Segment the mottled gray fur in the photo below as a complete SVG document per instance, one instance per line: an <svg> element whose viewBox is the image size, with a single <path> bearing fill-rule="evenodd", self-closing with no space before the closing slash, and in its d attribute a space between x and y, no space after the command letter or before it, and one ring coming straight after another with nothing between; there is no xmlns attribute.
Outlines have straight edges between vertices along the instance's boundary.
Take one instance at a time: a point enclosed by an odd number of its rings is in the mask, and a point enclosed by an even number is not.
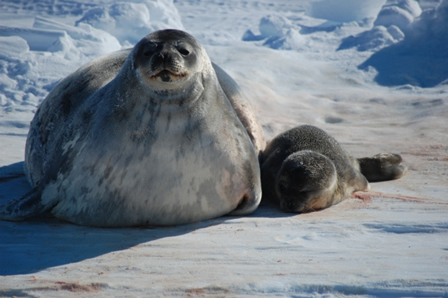
<svg viewBox="0 0 448 298"><path fill-rule="evenodd" d="M95 60L79 69L60 82L41 104L32 122L27 141L25 161L27 177L34 188L28 195L0 207L0 219L21 220L50 210L55 217L83 225L113 227L144 225L168 225L189 223L229 214L244 215L255 210L261 199L261 191L258 152L263 149L257 145L264 143L261 128L249 119L255 119L251 111L239 109L245 99L235 82L222 70L217 71L223 78L218 79L204 48L189 34L176 30L163 30L152 33L144 38L132 49L120 51ZM224 87L219 84L222 80L226 83Z"/></svg>

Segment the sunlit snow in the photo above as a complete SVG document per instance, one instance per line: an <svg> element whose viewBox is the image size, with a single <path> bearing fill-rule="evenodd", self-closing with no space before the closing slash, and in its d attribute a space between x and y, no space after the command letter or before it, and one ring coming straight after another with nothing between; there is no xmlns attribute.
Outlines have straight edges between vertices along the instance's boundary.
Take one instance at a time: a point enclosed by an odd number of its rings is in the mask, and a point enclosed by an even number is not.
<svg viewBox="0 0 448 298"><path fill-rule="evenodd" d="M264 204L252 215L244 217L225 217L189 225L163 228L101 229L77 226L52 219L33 220L17 223L0 221L0 296L12 297L219 296L356 297L448 296L448 30L448 0L343 0L247 0L182 0L86 1L0 1L0 203L19 197L31 189L23 174L24 148L30 122L39 104L59 80L94 58L132 45L152 30L174 28L187 30L203 44L212 60L223 68L239 83L250 100L268 139L293 126L306 123L321 127L331 134L356 157L370 156L380 152L400 153L410 170L401 180L371 184L373 196L365 199L351 198L323 211L299 215L281 213L275 206Z"/></svg>

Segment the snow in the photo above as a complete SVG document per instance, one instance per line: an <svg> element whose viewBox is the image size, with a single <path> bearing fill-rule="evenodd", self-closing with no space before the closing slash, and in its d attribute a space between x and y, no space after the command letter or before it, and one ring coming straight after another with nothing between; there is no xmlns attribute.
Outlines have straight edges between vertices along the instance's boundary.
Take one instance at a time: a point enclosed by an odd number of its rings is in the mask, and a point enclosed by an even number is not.
<svg viewBox="0 0 448 298"><path fill-rule="evenodd" d="M143 1L143 3L118 2L99 7L93 8L84 13L83 17L75 23L78 26L83 23L92 25L93 27L101 29L115 36L122 44L129 43L132 45L139 41L144 36L150 32L157 30L170 28L183 29L180 17L172 12L175 8L171 2L167 1Z"/></svg>
<svg viewBox="0 0 448 298"><path fill-rule="evenodd" d="M398 43L393 46L385 48L375 53L367 60L360 65L361 70L369 67L373 67L379 72L376 78L376 82L385 86L395 86L407 84L422 87L434 87L440 84L444 84L448 70L448 32L446 29L448 26L448 1L444 0L433 10L424 11L419 18L413 21L409 28L403 31L405 35L403 42Z"/></svg>
<svg viewBox="0 0 448 298"><path fill-rule="evenodd" d="M370 30L362 32L356 36L349 36L343 40L338 49L338 50L342 50L354 47L359 51L366 51L370 50L374 51L387 47L404 39L404 34L396 25L391 25L387 28L381 25L380 26L376 26Z"/></svg>
<svg viewBox="0 0 448 298"><path fill-rule="evenodd" d="M0 296L64 297L159 296L226 296L357 297L448 296L448 136L446 132L448 109L448 1L298 0L258 0L238 1L198 0L192 1L149 0L120 2L109 0L83 1L17 1L1 1L0 7L0 203L19 197L31 188L23 175L24 146L30 122L40 102L59 80L93 58L131 45L151 30L170 27L183 29L196 36L205 47L211 59L233 76L250 99L268 139L293 126L305 123L316 125L329 132L357 157L370 156L380 152L393 152L401 154L409 168L408 174L400 180L372 184L371 197L351 198L323 211L299 215L281 213L276 207L264 202L253 215L242 217L224 217L189 225L163 228L103 229L76 226L50 218L20 222L0 222ZM389 8L398 13L385 15Z"/></svg>
<svg viewBox="0 0 448 298"><path fill-rule="evenodd" d="M317 18L320 18L338 22L360 21L366 18L371 18L377 15L379 10L385 2L385 0L362 0L358 1L346 0L324 0L311 3L310 15Z"/></svg>

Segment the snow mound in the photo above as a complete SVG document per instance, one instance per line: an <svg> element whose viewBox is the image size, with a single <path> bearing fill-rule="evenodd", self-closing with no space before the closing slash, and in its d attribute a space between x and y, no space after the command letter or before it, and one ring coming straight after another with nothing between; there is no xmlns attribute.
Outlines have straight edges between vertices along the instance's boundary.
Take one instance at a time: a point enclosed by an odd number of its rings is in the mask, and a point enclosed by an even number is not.
<svg viewBox="0 0 448 298"><path fill-rule="evenodd" d="M300 48L305 42L305 38L296 30L293 28L289 28L282 36L276 37L275 36L268 39L265 41L264 45L274 49L296 50Z"/></svg>
<svg viewBox="0 0 448 298"><path fill-rule="evenodd" d="M324 1L313 2L308 12L310 16L317 18L325 19L330 21L341 22L346 23L344 22L360 21L367 18L374 18L378 13L385 1L386 0L359 0L355 1L351 0L322 0Z"/></svg>
<svg viewBox="0 0 448 298"><path fill-rule="evenodd" d="M403 40L405 35L404 34L397 26L392 25L387 28L388 33L391 35L394 40L399 41Z"/></svg>
<svg viewBox="0 0 448 298"><path fill-rule="evenodd" d="M413 22L414 18L409 12L397 6L387 6L382 9L378 17L374 23L375 26L381 25L385 26L394 25L398 26L400 28L405 28Z"/></svg>
<svg viewBox="0 0 448 298"><path fill-rule="evenodd" d="M27 42L24 38L17 36L0 36L0 105L6 113L16 110L16 105L19 110L27 110L27 106L38 96L45 94L40 88L34 86L35 84L28 76L32 68L36 66L36 62L33 61L29 46Z"/></svg>
<svg viewBox="0 0 448 298"><path fill-rule="evenodd" d="M383 26L377 26L370 30L361 33L355 36L350 36L343 39L341 44L337 50L342 50L355 47L359 51L366 51L370 50L374 51L391 45L400 41L404 39L404 33L397 27L392 25L387 28Z"/></svg>
<svg viewBox="0 0 448 298"><path fill-rule="evenodd" d="M381 49L392 45L403 40L405 36L405 32L409 31L411 25L417 17L421 15L422 11L417 1L413 0L403 0L398 2L394 1L388 1L381 9L374 23L374 27L368 31L362 32L355 36L350 36L343 39L338 49L338 50L342 50L355 47L359 51L377 51Z"/></svg>
<svg viewBox="0 0 448 298"><path fill-rule="evenodd" d="M17 57L21 56L26 53L29 52L29 47L27 41L22 38L18 36L3 36L1 37L0 38L0 58L4 59L10 57Z"/></svg>
<svg viewBox="0 0 448 298"><path fill-rule="evenodd" d="M278 15L268 15L260 19L259 27L260 35L256 35L249 29L243 34L242 41L252 41L265 40L263 44L265 46L275 49L296 50L303 46L305 39L300 33L300 27L292 24L293 23L286 18Z"/></svg>
<svg viewBox="0 0 448 298"><path fill-rule="evenodd" d="M105 6L93 8L87 11L82 18L77 21L75 25L87 24L105 31L113 35L119 40L121 44L134 44L139 41L142 37L156 30L164 29L168 28L183 29L177 10L172 1L166 0L154 1L144 0L140 2L118 2Z"/></svg>
<svg viewBox="0 0 448 298"><path fill-rule="evenodd" d="M82 24L78 27L69 26L50 19L36 16L33 28L24 28L0 26L0 36L17 36L26 41L31 51L56 52L61 52L72 59L77 59L81 55L94 57L121 49L121 46L117 39L108 33L90 26L86 24Z"/></svg>
<svg viewBox="0 0 448 298"><path fill-rule="evenodd" d="M286 31L290 29L292 26L291 22L283 16L277 15L268 15L260 19L259 28L261 34L264 38L273 37L281 37L285 35Z"/></svg>
<svg viewBox="0 0 448 298"><path fill-rule="evenodd" d="M78 67L92 59L104 54L121 49L121 45L116 38L101 30L93 28L89 25L84 24L78 28L57 22L48 18L36 17L32 28L0 26L0 94L0 102L5 112L33 112L35 108L60 78L65 76Z"/></svg>
<svg viewBox="0 0 448 298"><path fill-rule="evenodd" d="M422 13L420 17L409 26L405 32L405 36L404 41L378 51L358 67L365 70L371 67L375 68L378 73L375 79L377 83L386 86L410 85L422 87L433 87L444 82L448 79L448 34L448 0L443 0L436 9Z"/></svg>
<svg viewBox="0 0 448 298"><path fill-rule="evenodd" d="M397 3L387 4L383 6L374 23L374 26L383 26L387 27L393 25L397 26L402 30L406 30L409 25L422 13L420 6L416 0L403 0Z"/></svg>
<svg viewBox="0 0 448 298"><path fill-rule="evenodd" d="M55 52L64 49L60 46L64 43L62 40L67 40L67 44L69 41L67 35L64 31L50 30L43 30L31 28L24 28L10 27L0 26L0 36L16 36L20 37L28 43L30 50L37 51L46 51Z"/></svg>
<svg viewBox="0 0 448 298"><path fill-rule="evenodd" d="M82 54L88 56L96 57L121 49L121 45L115 37L104 31L94 28L87 24L81 24L77 27L71 26L46 18L36 17L32 28L37 28L49 31L55 30L64 32L70 37L66 38L60 42L67 45L60 47L60 50L73 51L77 48L78 55Z"/></svg>

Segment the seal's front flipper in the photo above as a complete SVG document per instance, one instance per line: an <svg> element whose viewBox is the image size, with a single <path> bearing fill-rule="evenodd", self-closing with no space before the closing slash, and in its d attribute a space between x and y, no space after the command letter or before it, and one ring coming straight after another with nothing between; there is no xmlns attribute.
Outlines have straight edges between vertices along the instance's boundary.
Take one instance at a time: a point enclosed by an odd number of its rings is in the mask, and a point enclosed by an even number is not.
<svg viewBox="0 0 448 298"><path fill-rule="evenodd" d="M40 187L35 187L30 191L20 198L12 200L3 205L0 206L0 219L3 220L14 221L18 221L33 217L40 215L44 213L54 206L50 204L45 205L42 203L41 196L42 193Z"/></svg>
<svg viewBox="0 0 448 298"><path fill-rule="evenodd" d="M376 155L372 157L360 158L358 160L360 166L360 170L362 174L366 177L369 182L377 182L398 179L405 175L407 171L407 167L402 164L402 160L401 156L397 154L386 153L382 153Z"/></svg>

